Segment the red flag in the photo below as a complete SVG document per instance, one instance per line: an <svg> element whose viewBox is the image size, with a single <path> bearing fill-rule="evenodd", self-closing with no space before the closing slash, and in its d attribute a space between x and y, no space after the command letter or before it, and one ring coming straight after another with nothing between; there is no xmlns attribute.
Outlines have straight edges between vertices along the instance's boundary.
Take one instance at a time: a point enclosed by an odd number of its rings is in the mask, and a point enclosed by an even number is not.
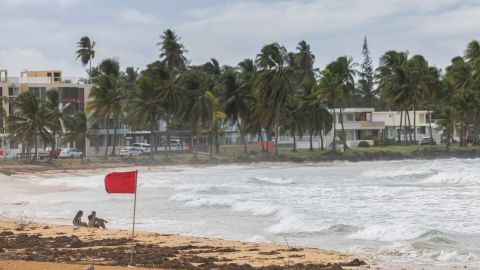
<svg viewBox="0 0 480 270"><path fill-rule="evenodd" d="M136 193L136 181L137 171L131 171L129 172L114 172L109 174L105 176L105 188L108 193Z"/></svg>

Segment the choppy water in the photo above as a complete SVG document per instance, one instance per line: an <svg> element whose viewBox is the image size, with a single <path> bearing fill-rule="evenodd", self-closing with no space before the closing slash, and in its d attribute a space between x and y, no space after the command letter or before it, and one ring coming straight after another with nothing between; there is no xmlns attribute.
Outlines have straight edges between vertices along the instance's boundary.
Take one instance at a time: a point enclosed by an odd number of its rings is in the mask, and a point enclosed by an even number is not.
<svg viewBox="0 0 480 270"><path fill-rule="evenodd" d="M448 269L456 267L480 270L480 159L462 160L452 160L342 163L301 165L291 164L226 165L202 168L173 166L166 169L141 170L139 174L138 211L138 227L145 230L252 241L273 241L282 243L287 239L289 243L351 252L370 257L393 268L417 264L419 269ZM132 196L106 194L103 187L103 174L93 174L75 175L64 174L53 177L16 177L14 181L26 181L34 185L67 187L72 190L52 193L34 194L11 192L0 197L0 205L4 215L14 218L20 211L35 216L37 220L49 222L70 223L77 209L82 209L86 212L95 209L99 215L109 220L112 227L128 228L132 213ZM11 204L22 202L19 206Z"/></svg>

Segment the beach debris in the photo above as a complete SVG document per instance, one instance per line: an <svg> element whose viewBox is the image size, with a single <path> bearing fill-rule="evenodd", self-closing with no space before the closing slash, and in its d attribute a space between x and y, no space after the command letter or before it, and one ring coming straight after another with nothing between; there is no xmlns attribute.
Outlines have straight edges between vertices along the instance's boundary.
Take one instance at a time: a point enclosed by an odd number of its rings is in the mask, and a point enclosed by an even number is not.
<svg viewBox="0 0 480 270"><path fill-rule="evenodd" d="M92 265L88 265L83 269L86 270L94 270L94 266Z"/></svg>

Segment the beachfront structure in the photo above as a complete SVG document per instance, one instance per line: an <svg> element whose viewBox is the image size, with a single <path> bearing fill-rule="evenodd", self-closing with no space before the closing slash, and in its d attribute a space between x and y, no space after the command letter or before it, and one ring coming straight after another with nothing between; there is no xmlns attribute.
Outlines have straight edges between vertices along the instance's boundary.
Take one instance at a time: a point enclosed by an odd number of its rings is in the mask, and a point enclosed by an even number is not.
<svg viewBox="0 0 480 270"><path fill-rule="evenodd" d="M424 110L420 110L418 111L408 111L408 113L397 111L385 111L373 112L372 116L374 121L380 121L385 123L385 138L391 142L397 141L400 134L400 140L401 142L405 141L405 135L409 138L409 133L405 134L406 129L409 127L408 122L409 117L412 130L411 134L412 138L416 138L416 143L419 144L422 138L429 137L433 138L435 142L440 143L442 140L442 130L438 128L432 117L432 112ZM407 115L407 127L405 127L405 118ZM400 130L400 121L403 124ZM430 134L430 126L432 131ZM401 121L401 116L403 120Z"/></svg>
<svg viewBox="0 0 480 270"><path fill-rule="evenodd" d="M342 129L342 119L343 121L343 128L346 138L346 145L349 147L357 147L360 142L366 142L371 145L375 145L373 141L383 139L385 124L383 121L377 121L373 119L374 108L347 108L343 109L335 108L335 115L334 124L337 131L337 139ZM323 136L323 145L326 149L333 141L333 126L332 129L329 133L322 136L313 136L313 147L317 149L321 147ZM293 137L288 131L280 134L278 147L283 148L291 147L294 144ZM310 139L308 134L304 134L302 138L296 138L297 148L300 149L308 149L310 146ZM334 110L332 109L327 110L333 115Z"/></svg>
<svg viewBox="0 0 480 270"><path fill-rule="evenodd" d="M62 77L62 72L59 70L22 71L19 77L8 77L8 70L0 70L0 91L2 98L3 106L8 116L15 111L14 102L17 96L21 93L29 91L36 95L37 97L44 98L48 89L58 89L61 102L60 106L64 113L68 115L72 115L79 111L83 111L86 105L88 96L92 85L87 83L88 82L85 78ZM18 153L27 152L26 145L22 142L17 142L13 140L7 140L7 135L3 132L0 137L3 152L9 157L15 157ZM75 142L75 147L79 148L85 151L86 147L84 142ZM57 141L58 145L62 145L61 139ZM0 123L3 131L4 123Z"/></svg>

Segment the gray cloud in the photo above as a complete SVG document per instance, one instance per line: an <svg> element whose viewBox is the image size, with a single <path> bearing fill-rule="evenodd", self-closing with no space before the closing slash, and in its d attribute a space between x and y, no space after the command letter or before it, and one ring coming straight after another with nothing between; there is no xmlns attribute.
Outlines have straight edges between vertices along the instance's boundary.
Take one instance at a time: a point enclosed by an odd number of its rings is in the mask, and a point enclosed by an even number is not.
<svg viewBox="0 0 480 270"><path fill-rule="evenodd" d="M56 68L62 69L68 76L85 76L83 68L75 58L76 42L82 35L88 35L97 42L97 62L106 57L118 57L123 66L142 67L158 58L158 49L155 45L164 29L168 27L174 29L182 38L193 64L200 64L215 56L222 64L233 65L247 57L253 58L264 44L277 41L293 51L297 42L303 39L309 42L318 60L316 64L320 68L340 55L352 55L356 61L361 61L361 44L365 34L368 38L374 60L389 49L409 50L411 54L424 54L431 63L444 67L453 56L462 54L467 42L480 37L480 31L476 29L480 22L480 3L476 1L446 0L350 0L336 1L332 0L272 1L208 1L201 7L195 2L148 2L56 0L6 0L11 7L8 11L0 10L0 16L4 18L0 28L4 41L0 50L0 68L8 68L11 74L17 74L21 69ZM59 5L59 9L51 9L48 5Z"/></svg>

